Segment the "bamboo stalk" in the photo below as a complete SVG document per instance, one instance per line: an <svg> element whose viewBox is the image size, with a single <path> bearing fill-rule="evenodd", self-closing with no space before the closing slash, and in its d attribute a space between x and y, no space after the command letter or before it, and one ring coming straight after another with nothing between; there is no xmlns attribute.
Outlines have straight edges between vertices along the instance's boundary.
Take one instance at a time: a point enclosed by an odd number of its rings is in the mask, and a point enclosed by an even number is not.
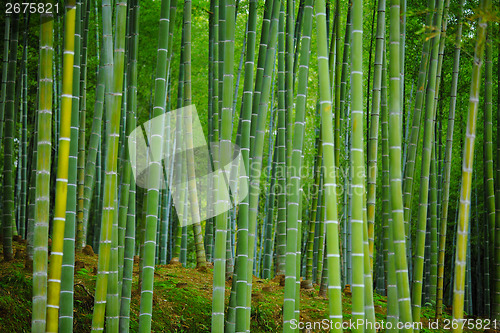
<svg viewBox="0 0 500 333"><path fill-rule="evenodd" d="M389 104L389 171L391 200L390 203L392 211L392 232L394 247L394 253L398 254L395 258L395 264L397 283L397 294L399 306L399 322L410 323L412 320L407 258L405 239L405 233L403 209L402 176L401 153L402 134L400 125L401 121L400 81L400 63L399 56L400 28L399 24L400 12L400 0L391 0L390 10L389 59L389 94L388 98ZM405 332L412 332L411 328L405 330Z"/></svg>
<svg viewBox="0 0 500 333"><path fill-rule="evenodd" d="M461 15L460 18L455 39L454 62L453 67L450 98L449 111L447 126L447 138L445 150L444 173L442 188L442 203L440 215L439 247L438 264L437 290L436 305L436 319L442 318L442 312L444 288L444 275L445 253L447 226L450 184L451 180L451 164L452 158L453 136L455 121L455 110L457 95L457 88L459 76L459 69L461 48L462 24ZM464 1L460 1L460 13L462 13Z"/></svg>
<svg viewBox="0 0 500 333"><path fill-rule="evenodd" d="M332 113L332 109L330 92L331 90L328 66L328 60L325 6L325 0L319 0L315 2L316 16L316 22L318 43L317 48L319 80L319 102L321 113L321 132L323 149L324 181L326 242L326 251L325 259L327 263L329 272L328 277L329 319L333 321L335 327L334 331L340 332L339 325L342 321L342 308L340 282L340 262L338 238L338 227L335 166L334 146L333 145L334 139L333 126L331 121ZM322 274L324 279L326 274Z"/></svg>
<svg viewBox="0 0 500 333"><path fill-rule="evenodd" d="M458 328L453 328L453 332L462 332L462 328L461 321L463 317L464 303L464 289L466 278L466 262L469 227L472 176L474 155L474 146L476 130L476 122L478 109L481 80L481 70L485 45L487 26L487 18L481 17L478 23L477 30L477 38L475 47L473 68L467 119L466 135L464 142L464 147L462 173L462 180L459 211L458 218L457 241L455 256L454 285L453 290L453 319L459 321ZM491 6L491 0L481 1L481 9L487 13Z"/></svg>
<svg viewBox="0 0 500 333"><path fill-rule="evenodd" d="M50 196L50 183L52 112L52 86L53 82L52 75L53 39L53 15L44 13L41 17L40 34L40 58L39 101L37 137L37 150L36 169L40 171L36 175L35 181L36 185L35 214L33 246L34 251L33 258L33 299L32 332L45 332L46 324L47 278L48 243Z"/></svg>
<svg viewBox="0 0 500 333"><path fill-rule="evenodd" d="M48 290L47 313L47 332L58 332L58 319L61 282L61 267L63 259L63 250L66 208L67 198L68 176L68 162L70 151L71 123L72 112L72 92L73 70L75 43L74 36L75 30L76 0L67 1L66 9L63 68L63 74L60 129L59 139L58 160L56 187L56 195L54 213L52 245L49 268Z"/></svg>

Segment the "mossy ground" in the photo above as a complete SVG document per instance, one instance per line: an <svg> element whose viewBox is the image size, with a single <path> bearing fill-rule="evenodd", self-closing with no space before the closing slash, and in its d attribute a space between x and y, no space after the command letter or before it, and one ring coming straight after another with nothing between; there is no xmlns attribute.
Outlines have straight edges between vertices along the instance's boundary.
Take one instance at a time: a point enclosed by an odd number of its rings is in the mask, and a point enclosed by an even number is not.
<svg viewBox="0 0 500 333"><path fill-rule="evenodd" d="M210 332L212 285L212 269L200 270L184 268L179 265L158 265L155 271L154 297L152 331L157 332ZM15 260L8 262L0 262L0 332L30 332L32 304L31 298L32 288L32 271L26 268L22 252L25 246L22 242L14 242L15 251L20 251ZM279 279L267 280L254 278L252 294L252 311L251 328L252 332L282 332L282 323L283 287L279 284ZM88 332L92 322L93 296L96 278L97 255L76 254L74 313L74 332ZM309 290L301 290L301 320L305 322L318 322L328 317L328 300L317 295L319 287ZM138 289L138 265L134 265L134 272L131 315L131 332L136 332L138 328L140 293ZM375 293L374 302L377 321L385 320L386 312L386 298ZM445 330L432 330L425 328L429 319L434 318L434 308L424 307L422 320L424 327L423 332L437 332ZM350 320L351 305L349 293L343 293L344 320ZM226 302L229 301L231 284L229 280L226 284ZM450 318L449 313L445 313L445 318Z"/></svg>

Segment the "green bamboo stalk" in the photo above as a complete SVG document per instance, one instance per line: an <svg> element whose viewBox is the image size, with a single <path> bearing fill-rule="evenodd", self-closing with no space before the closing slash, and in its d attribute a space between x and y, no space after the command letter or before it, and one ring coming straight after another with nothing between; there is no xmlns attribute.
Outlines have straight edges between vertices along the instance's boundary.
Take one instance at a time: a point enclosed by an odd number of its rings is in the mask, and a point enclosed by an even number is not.
<svg viewBox="0 0 500 333"><path fill-rule="evenodd" d="M424 41L422 51L417 82L417 89L414 108L411 132L409 141L405 149L404 155L406 158L403 169L404 176L403 185L404 215L407 252L407 262L411 273L412 266L411 257L411 239L409 231L410 225L411 208L413 193L413 181L415 166L415 160L420 140L420 135L422 111L424 100L424 93L426 90L426 83L429 60L429 50L433 39L429 38ZM433 16L435 5L435 0L428 0L428 10L426 16L426 27L430 27L433 22Z"/></svg>
<svg viewBox="0 0 500 333"><path fill-rule="evenodd" d="M278 201L276 249L277 255L275 267L276 267L276 275L285 275L285 269L286 235L286 152L286 134L285 93L285 40L284 36L285 22L285 18L284 5L282 5L279 18L278 39L278 53L277 57L278 67L278 99L277 122L277 167L278 189L277 199Z"/></svg>
<svg viewBox="0 0 500 333"><path fill-rule="evenodd" d="M141 303L139 321L139 332L149 332L151 328L153 297L153 291L157 222L158 214L159 192L162 169L160 163L151 161L149 168L147 194L145 210L144 259L143 259L141 287ZM166 93L166 78L168 57L168 42L170 11L170 0L164 0L161 4L157 58L154 103L152 118L163 115L165 111ZM156 149L157 156L163 156L162 150L163 146L163 135L164 125L162 121L156 121L151 124L150 146ZM188 3L185 3L185 10L187 10Z"/></svg>
<svg viewBox="0 0 500 333"><path fill-rule="evenodd" d="M429 285L428 296L429 300L433 305L436 301L437 275L437 257L438 253L437 244L438 240L437 221L437 203L438 199L437 190L438 183L437 177L436 146L435 148L436 143L434 142L434 147L432 150L430 172L430 184L429 205L430 210L428 214L430 215L430 237L429 241L430 251L429 266L430 264L429 273Z"/></svg>
<svg viewBox="0 0 500 333"><path fill-rule="evenodd" d="M102 195L101 197L103 181L102 183L103 169L102 164L104 157L105 143L98 142L97 152L98 158L96 162L96 189L94 193L93 203L95 208L93 216L93 225L92 246L96 254L99 252L99 244L101 225L97 222L101 219L99 217L102 212Z"/></svg>
<svg viewBox="0 0 500 333"><path fill-rule="evenodd" d="M14 211L14 176L13 171L14 165L13 156L14 150L15 110L15 95L16 79L17 50L18 44L19 17L14 15L12 24L13 26L10 41L8 61L8 70L5 90L6 92L4 122L5 124L5 134L3 141L4 152L3 187L3 253L5 262L13 259L12 238L13 233Z"/></svg>
<svg viewBox="0 0 500 333"><path fill-rule="evenodd" d="M127 221L125 238L124 264L122 282L119 328L120 332L128 332L130 328L130 321L131 299L132 285L133 267L134 263L135 233L136 212L135 201L136 197L135 182L134 178L132 176L130 185L129 206L127 217Z"/></svg>
<svg viewBox="0 0 500 333"><path fill-rule="evenodd" d="M291 165L292 146L293 146L292 138L294 117L294 106L293 102L294 98L294 62L294 25L295 19L294 15L295 9L295 0L287 0L286 3L285 37L285 87L286 131L286 139L287 167ZM289 171L287 168L287 176L289 177Z"/></svg>
<svg viewBox="0 0 500 333"><path fill-rule="evenodd" d="M349 1L344 39L343 57L342 64L342 72L340 78L340 86L339 107L341 126L343 126L342 121L345 114L345 107L347 96L347 86L348 64L351 44L350 41L350 37L352 33L352 1ZM340 148L338 144L335 149L336 149L336 157L338 154L340 162ZM342 134L338 133L339 137ZM340 128L337 130L340 131ZM337 163L337 156L336 161Z"/></svg>
<svg viewBox="0 0 500 333"><path fill-rule="evenodd" d="M337 168L337 184L340 189L339 177L340 177L338 169L340 165L340 144L341 140L340 136L341 128L341 92L340 85L341 87L342 69L341 48L340 19L340 0L336 0L335 5L334 27L333 27L336 41L335 42L335 58L334 81L331 83L334 89L334 106L335 128L334 136L335 154L335 160Z"/></svg>
<svg viewBox="0 0 500 333"><path fill-rule="evenodd" d="M105 78L104 57L100 57L100 61L97 76L94 107L93 118L87 153L85 160L84 194L83 203L83 229L82 242L80 246L84 247L88 233L88 226L91 201L93 196L94 188L97 188L97 176L96 165L98 157L98 147L101 140L103 109L104 104Z"/></svg>
<svg viewBox="0 0 500 333"><path fill-rule="evenodd" d="M368 273L364 273L364 281L365 287L364 291L365 295L364 314L365 318L365 332L369 332L374 333L376 332L375 321L376 323L375 314L374 304L373 297L373 276L371 267L371 263L369 253L369 248L368 227L366 222L363 227L363 240L364 262L364 271ZM367 211L365 206L363 210L364 219L367 220ZM366 200L366 195L364 195L364 200Z"/></svg>
<svg viewBox="0 0 500 333"><path fill-rule="evenodd" d="M436 307L436 319L442 318L444 285L444 275L445 253L447 226L448 215L449 195L451 179L451 169L453 138L453 133L455 121L455 111L457 95L457 89L459 74L460 55L461 49L462 25L462 10L464 1L460 1L460 16L457 28L455 40L454 60L452 76L450 99L447 127L447 138L445 150L444 173L442 188L442 193L440 217L439 244L438 269Z"/></svg>
<svg viewBox="0 0 500 333"><path fill-rule="evenodd" d="M250 138L251 138L250 145L250 150L253 151L256 130L259 105L261 98L266 60L267 49L269 42L269 37L271 21L271 17L273 13L273 6L274 0L266 0L261 30L261 38L259 44L259 50L256 73L254 93L252 104L251 131Z"/></svg>
<svg viewBox="0 0 500 333"><path fill-rule="evenodd" d="M47 278L48 243L50 196L50 173L51 155L52 89L53 25L53 15L44 13L41 17L40 34L40 54L39 105L37 127L37 153L36 168L37 172L35 181L36 185L35 217L33 243L33 299L32 332L45 332L46 324Z"/></svg>
<svg viewBox="0 0 500 333"><path fill-rule="evenodd" d="M493 98L492 85L492 79L493 75L492 68L492 57L491 32L492 28L490 24L490 30L487 37L485 55L485 89L484 112L484 144L483 148L484 160L483 167L484 165L485 194L487 218L488 225L486 229L490 231L485 236L493 235L491 238L494 242L494 233L496 220L495 211L495 197L493 163L493 109L492 102ZM490 302L489 283L489 271L487 275L488 284L485 292L487 300L485 304L489 306ZM488 240L485 241L488 245Z"/></svg>
<svg viewBox="0 0 500 333"><path fill-rule="evenodd" d="M310 43L312 27L313 5L313 0L306 0L304 4L303 28L301 40L300 53L300 61L298 75L298 83L296 104L295 121L293 136L290 168L289 170L290 190L287 194L287 222L285 276L285 296L283 310L284 332L292 332L291 319L298 319L296 315L297 306L300 299L300 252L301 248L300 235L301 232L299 220L302 214L300 209L301 195L301 177L300 172L302 164L302 153L304 140L305 126L305 118L307 95L309 67ZM297 292L297 282L299 283L298 288Z"/></svg>
<svg viewBox="0 0 500 333"><path fill-rule="evenodd" d="M118 273L119 293L123 290L128 291L127 287L122 286L122 277L125 275L124 268L126 264L130 271L133 264L127 263L132 258L130 253L134 251L133 246L135 239L135 233L128 232L130 227L128 210L132 208L130 204L130 195L136 191L132 187L133 183L131 174L135 166L130 163L130 159L128 146L130 146L129 139L130 133L135 129L136 125L137 93L137 60L139 27L138 29L139 2L135 0L129 3L127 22L128 26L127 47L127 68L128 78L127 82L126 125L125 131L127 140L127 149L125 149L120 190L121 192L120 198L118 222L119 226L118 249L118 260L119 266ZM130 305L127 300L122 297L121 304L126 303L127 309L119 311L130 312ZM123 324L120 318L120 327L124 326L124 329L128 329L128 318ZM126 248L126 244L129 240L128 237L133 237L134 241L130 243L129 248ZM127 279L131 277L132 271L126 273Z"/></svg>
<svg viewBox="0 0 500 333"><path fill-rule="evenodd" d="M251 140L251 146L250 153L251 159L249 171L250 175L249 190L249 198L248 251L249 255L247 272L247 286L246 321L247 327L250 327L251 304L251 294L253 278L253 255L255 247L255 232L257 223L258 207L262 166L262 159L264 144L265 129L267 118L267 114L271 90L271 82L272 72L275 65L280 6L279 0L273 2L269 34L269 39L267 44L265 65L262 74L262 80L260 100L258 104L258 116L255 128L255 138L253 146ZM254 104L257 97L256 93L254 93Z"/></svg>
<svg viewBox="0 0 500 333"><path fill-rule="evenodd" d="M318 202L322 198L319 198L319 187L321 179L322 155L322 147L320 138L321 134L318 133L315 146L317 150L314 167L314 183L313 196L311 206L311 218L309 222L309 226L307 244L307 258L306 271L305 288L309 289L312 288L313 278L313 266L314 256L313 252L315 239L316 229L316 225L318 221L318 216L317 212L320 205Z"/></svg>
<svg viewBox="0 0 500 333"><path fill-rule="evenodd" d="M29 265L33 264L34 246L34 235L35 221L36 181L37 145L38 144L34 141L37 140L38 134L37 128L38 124L38 117L35 118L34 129L30 145L33 148L29 150L32 152L30 170L29 188L28 199L27 232L27 237L26 256L25 267L33 267Z"/></svg>
<svg viewBox="0 0 500 333"><path fill-rule="evenodd" d="M363 212L364 203L365 175L363 133L363 90L362 86L363 82L362 59L362 36L363 32L362 19L363 5L361 1L352 0L352 15L351 80L352 93L351 108L352 129L351 160L352 180L351 184L352 196L352 217L351 221L352 237L352 265L353 265L351 290L352 290L352 317L354 321L366 319L365 307L364 290L367 286L364 285L364 274L369 272L364 272L363 230L366 223ZM363 332L362 327L358 327L354 332Z"/></svg>
<svg viewBox="0 0 500 333"><path fill-rule="evenodd" d="M113 200L113 213L111 229L111 234L110 259L108 271L108 278L106 304L106 327L109 332L118 332L119 328L120 300L120 296L121 286L118 281L119 275L119 256L118 249L119 243L118 238L120 233L119 228L118 216L119 210L119 188L118 190L119 179L116 175L115 185L116 187ZM123 101L127 100L123 95L123 87L126 78L124 74L125 62L125 45L127 8L127 1L118 1L114 3L115 7L115 25L113 60L113 78L111 96L113 99L113 116L108 117L111 118L118 113L117 121L120 125L122 118ZM116 170L120 170L121 161L120 158L120 138L125 136L120 128L117 130L117 153L118 157L117 161Z"/></svg>
<svg viewBox="0 0 500 333"><path fill-rule="evenodd" d="M75 43L74 37L75 31L75 25L76 5L75 0L67 1L66 8L63 69L63 74L60 129L59 139L58 160L56 187L56 194L54 215L52 245L50 262L49 267L48 292L47 311L47 332L58 332L58 323L59 305L61 285L61 269L63 259L64 231L65 227L68 179L71 129L73 68L74 59Z"/></svg>
<svg viewBox="0 0 500 333"><path fill-rule="evenodd" d="M87 85L87 56L88 28L91 2L87 0L82 4L81 31L82 30L81 44L80 87L80 106L79 122L83 126L79 126L78 145L78 160L77 183L77 221L76 244L76 251L81 251L85 244L84 221L85 184L85 153L86 141L85 130L87 105L86 107L87 97L86 89Z"/></svg>
<svg viewBox="0 0 500 333"><path fill-rule="evenodd" d="M126 155L125 166L124 183L126 184L127 171L129 179L128 194L122 191L122 196L120 200L123 202L126 196L128 200L126 212L126 216L119 216L119 221L126 218L124 241L123 257L119 254L119 263L123 261L123 270L121 278L121 293L120 316L119 328L120 332L128 332L130 323L130 312L134 255L136 208L136 199L135 179L130 177L130 173L135 167ZM138 24L140 7L139 0L130 2L129 27L129 33L130 37L128 43L129 54L127 72L128 70L127 118L127 126L128 134L136 125L137 93L137 60L138 48L139 28ZM121 215L124 212L120 211ZM126 187L125 185L122 190Z"/></svg>
<svg viewBox="0 0 500 333"><path fill-rule="evenodd" d="M461 321L463 317L464 301L464 291L466 268L465 262L466 262L469 227L472 176L474 155L474 146L476 130L476 122L479 103L479 97L481 81L481 70L485 45L487 26L487 18L481 17L477 26L477 36L474 55L473 71L471 77L471 86L468 110L466 132L464 143L462 174L462 183L461 188L457 235L455 258L454 283L453 292L453 320L458 321L458 328L453 328L453 332L462 332L462 328ZM491 0L481 1L481 10L488 12L491 6Z"/></svg>
<svg viewBox="0 0 500 333"><path fill-rule="evenodd" d="M263 238L261 238L261 253L263 253L262 268L261 278L270 279L272 275L271 270L273 254L273 249L274 241L273 236L275 232L274 214L275 208L276 180L277 156L277 150L275 144L273 148L274 152L272 162L272 166L270 174L271 179L270 181L269 192L266 199L267 203L267 207L263 234Z"/></svg>
<svg viewBox="0 0 500 333"><path fill-rule="evenodd" d="M111 28L112 18L112 10L111 3L104 1L102 11L103 35L103 51L104 63L106 68L105 79L106 118L109 122L106 130L107 142L103 198L103 211L102 216L98 269L92 326L92 332L102 330L104 326L104 315L107 310L107 321L106 326L110 332L118 331L119 305L117 279L118 271L117 240L118 210L116 197L118 185L117 168L120 120L121 116L121 105L123 86L125 26L126 10L126 2L116 2L115 25L115 49L113 53L113 37ZM110 294L109 301L106 294ZM108 285L108 274L110 279Z"/></svg>
<svg viewBox="0 0 500 333"><path fill-rule="evenodd" d="M373 259L376 204L376 190L377 172L378 138L379 126L381 78L385 39L385 0L379 0L377 14L377 26L375 52L373 85L372 108L369 133L368 145L368 177L367 182L368 186L367 191L367 212L368 232L369 250L371 263L370 267L373 271Z"/></svg>
<svg viewBox="0 0 500 333"><path fill-rule="evenodd" d="M22 223L20 220L20 204L21 200L20 193L21 192L22 164L21 160L22 156L22 145L20 141L22 140L22 111L21 109L24 72L23 66L24 60L22 57L19 61L20 66L19 75L16 75L15 93L14 102L14 125L15 123L14 135L19 143L16 156L14 159L16 162L12 169L14 189L14 206L12 226L12 235L18 235L18 230L22 229ZM23 25L22 29L26 30L27 22L30 19L28 14L23 20ZM19 41L23 37L23 45L26 38L26 32L24 32L22 37L18 36ZM20 127L18 131L18 119Z"/></svg>
<svg viewBox="0 0 500 333"><path fill-rule="evenodd" d="M438 6L434 22L438 32L432 41L426 98L425 105L425 114L421 177L419 186L420 190L420 203L418 213L417 231L415 249L415 256L413 265L412 296L412 309L414 321L419 321L421 313L422 293L423 271L425 244L426 225L428 216L429 198L429 179L432 161L432 152L435 148L433 142L435 126L435 106L436 78L438 63L438 58L442 16L444 1L440 0Z"/></svg>
<svg viewBox="0 0 500 333"><path fill-rule="evenodd" d="M500 140L497 139L496 179L495 205L496 211L495 233L494 240L494 270L493 277L494 275L493 286L494 293L493 302L493 318L500 321ZM497 133L500 133L500 121L498 121L500 112L500 86L498 86L497 101ZM499 78L500 78L500 71L496 71ZM498 57L500 60L500 53Z"/></svg>
<svg viewBox="0 0 500 333"><path fill-rule="evenodd" d="M327 32L326 27L325 0L319 0L315 2L316 16L316 22L318 43L317 47L319 82L319 102L321 113L321 137L323 149L324 180L326 239L326 258L329 271L328 286L329 310L329 319L333 321L335 333L342 331L337 327L342 321L342 301L340 279L340 260L338 238L338 228L335 165L334 146L334 137L332 120L331 89L328 67Z"/></svg>
<svg viewBox="0 0 500 333"><path fill-rule="evenodd" d="M178 108L182 107L183 100L183 96L184 74L184 34L182 31L181 42L180 61L179 70L178 87L177 106ZM183 222L178 218L179 223L176 229L175 244L171 261L171 263L176 263L180 262L181 246L183 229L182 224ZM176 126L176 143L175 148L176 153L180 153L184 148L182 132L182 126ZM183 164L183 159L176 159L175 161L176 165L175 169L176 173L174 175L175 179L180 180L184 183L184 179L181 179L180 171L184 168ZM179 198L184 198L184 186L180 190ZM177 122L181 123L181 119L177 117ZM178 214L178 217L183 216L183 212L182 214Z"/></svg>
<svg viewBox="0 0 500 333"><path fill-rule="evenodd" d="M247 46L245 64L244 91L242 99L241 120L241 129L240 146L245 170L249 170L250 128L251 109L253 100L253 81L255 58L255 51L257 20L257 1L253 0L249 2L249 14L247 26ZM236 295L236 314L235 330L241 331L246 329L246 318L247 290L248 248L248 212L249 206L248 195L239 205L237 244L236 251L236 266L235 271L236 275L233 279L235 285ZM248 185L248 178L240 177L239 182Z"/></svg>
<svg viewBox="0 0 500 333"><path fill-rule="evenodd" d="M27 227L26 223L27 195L27 175L28 157L27 159L28 139L27 118L28 106L27 97L28 93L27 56L28 48L27 46L28 40L27 36L30 18L30 14L25 17L23 39L23 51L21 71L22 75L22 86L21 99L22 103L21 108L21 127L20 157L18 169L20 172L20 176L19 180L20 186L19 215L19 234L22 239L26 239L26 231Z"/></svg>
<svg viewBox="0 0 500 333"><path fill-rule="evenodd" d="M6 91L7 83L8 63L10 40L10 33L11 19L11 15L7 14L5 18L3 51L2 76L0 86L0 125L0 142L3 142L3 127L5 112Z"/></svg>
<svg viewBox="0 0 500 333"><path fill-rule="evenodd" d="M71 121L70 146L68 168L69 168L67 190L66 218L64 232L63 255L61 273L60 309L59 314L59 327L61 331L68 332L72 332L73 326L73 297L75 250L76 204L77 206L77 161L79 145L79 117L80 77L81 24L80 25L82 2L77 0L76 6L75 25L75 33L74 60L73 69Z"/></svg>
<svg viewBox="0 0 500 333"><path fill-rule="evenodd" d="M216 0L210 0L209 27L209 46L208 69L208 139L210 152L212 153L211 143L214 142L214 115L216 112L215 107L218 103L213 99L216 98L215 69L215 15ZM205 239L204 241L207 261L212 262L213 243L214 225L214 218L209 218L206 223L205 230ZM211 212L213 205L214 205L212 192L207 194L208 198L207 209ZM214 189L213 178L211 178L209 189ZM209 166L211 166L212 161L209 161Z"/></svg>
<svg viewBox="0 0 500 333"><path fill-rule="evenodd" d="M389 138L388 109L387 106L387 64L384 46L383 62L382 67L380 111L381 115L382 145L382 206L384 254L384 268L387 284L387 321L391 323L394 328L397 323L399 318L397 281L395 263L393 228L393 222L391 214L390 184Z"/></svg>
<svg viewBox="0 0 500 333"><path fill-rule="evenodd" d="M401 143L402 139L400 123L401 112L400 89L400 62L399 57L400 27L399 23L400 13L400 0L391 0L390 11L390 16L389 53L390 57L389 68L389 126L390 130L389 135L389 169L392 217L393 226L391 231L393 238L395 258L395 265L397 281L397 291L399 307L399 322L408 323L412 321L408 271L405 237L403 206L403 196L401 182L402 177L401 152ZM412 332L411 328L405 330L405 332Z"/></svg>
<svg viewBox="0 0 500 333"><path fill-rule="evenodd" d="M232 118L233 112L234 48L235 6L235 1L219 1L219 60L219 104L220 136L218 144L218 161L222 167L230 162L231 156ZM216 216L215 246L214 259L214 274L212 312L212 331L223 331L224 323L224 308L225 278L231 258L228 258L227 246L228 234L228 213L225 212ZM222 196L225 191L217 190L224 187L230 176L222 169L218 169L216 178L217 198L216 207L227 207L227 199ZM236 322L243 327L247 324L245 318L237 310L236 314L237 318ZM236 297L236 303L243 303L238 298L238 291ZM251 271L252 267L247 264L246 269ZM239 327L235 329L240 332Z"/></svg>
<svg viewBox="0 0 500 333"><path fill-rule="evenodd" d="M319 209L319 216L317 220L319 230L318 241L318 252L316 262L317 262L316 266L316 280L315 278L317 284L321 284L322 280L323 268L324 257L325 239L325 222L326 212L325 203L326 199L325 190L323 185L324 183L324 174L322 174L320 186L321 196L321 203Z"/></svg>
<svg viewBox="0 0 500 333"><path fill-rule="evenodd" d="M206 260L204 248L198 199L195 176L195 168L194 157L192 147L193 147L192 126L191 116L192 108L188 107L192 104L191 71L191 2L185 2L184 15L185 42L184 51L185 62L184 69L185 73L184 94L184 106L188 106L184 120L185 141L187 152L188 193L190 202L191 214L194 223L192 225L193 227L195 246L197 267L206 267ZM231 136L232 126L222 126L221 131L221 140L228 140ZM227 45L231 45L230 34L228 34L228 39L223 43L231 49L224 52L230 52L234 57L234 44L232 49ZM227 20L232 20L235 14L232 14ZM234 30L230 24L229 28L234 34ZM226 105L223 105L222 114L225 111ZM228 124L224 118L222 118L224 125ZM232 106L229 113L232 118ZM224 74L225 80L227 73ZM226 152L229 154L229 150Z"/></svg>

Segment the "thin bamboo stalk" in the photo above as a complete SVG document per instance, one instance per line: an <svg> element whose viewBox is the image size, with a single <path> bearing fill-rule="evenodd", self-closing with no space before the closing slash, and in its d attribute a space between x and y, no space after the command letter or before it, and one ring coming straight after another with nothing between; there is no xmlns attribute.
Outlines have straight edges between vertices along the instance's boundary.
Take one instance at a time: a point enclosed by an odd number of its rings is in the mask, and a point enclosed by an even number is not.
<svg viewBox="0 0 500 333"><path fill-rule="evenodd" d="M447 126L447 138L445 150L444 173L442 188L442 204L440 214L439 249L438 262L437 292L436 303L436 319L442 318L443 305L444 283L444 275L445 253L447 226L448 215L449 195L451 179L451 164L452 158L453 136L455 121L455 109L457 97L457 89L459 74L460 55L461 51L462 21L461 17L464 1L460 1L460 17L455 39L454 62L453 67L450 98L449 110Z"/></svg>

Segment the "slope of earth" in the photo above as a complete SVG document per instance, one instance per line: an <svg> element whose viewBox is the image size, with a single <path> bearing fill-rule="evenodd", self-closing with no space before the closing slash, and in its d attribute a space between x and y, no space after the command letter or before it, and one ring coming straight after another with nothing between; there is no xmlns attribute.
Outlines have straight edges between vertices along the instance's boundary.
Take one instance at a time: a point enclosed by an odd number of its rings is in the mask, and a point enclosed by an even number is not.
<svg viewBox="0 0 500 333"><path fill-rule="evenodd" d="M152 332L210 332L212 287L212 269L202 270L184 268L180 265L156 265L155 276ZM31 332L32 293L32 274L30 265L25 262L25 241L17 239L14 243L15 259L9 262L0 261L0 332ZM282 332L282 320L283 288L281 279L267 280L253 278L251 332ZM87 332L91 326L97 266L97 256L90 251L76 254L75 271L74 332ZM328 318L328 300L318 295L319 286L315 286L312 290L301 290L301 321L319 324L324 318ZM140 293L138 282L138 260L135 261L134 270L131 315L131 332L138 332ZM374 301L377 321L380 323L386 319L386 297L375 294ZM421 332L444 332L444 329L432 330L427 328L429 320L434 318L434 310L424 307L422 321L424 328ZM350 292L344 292L343 298L344 322L351 318ZM226 282L226 302L228 302L231 288L231 281ZM328 328L327 329L303 330L303 332L329 332ZM451 318L447 312L445 318Z"/></svg>

